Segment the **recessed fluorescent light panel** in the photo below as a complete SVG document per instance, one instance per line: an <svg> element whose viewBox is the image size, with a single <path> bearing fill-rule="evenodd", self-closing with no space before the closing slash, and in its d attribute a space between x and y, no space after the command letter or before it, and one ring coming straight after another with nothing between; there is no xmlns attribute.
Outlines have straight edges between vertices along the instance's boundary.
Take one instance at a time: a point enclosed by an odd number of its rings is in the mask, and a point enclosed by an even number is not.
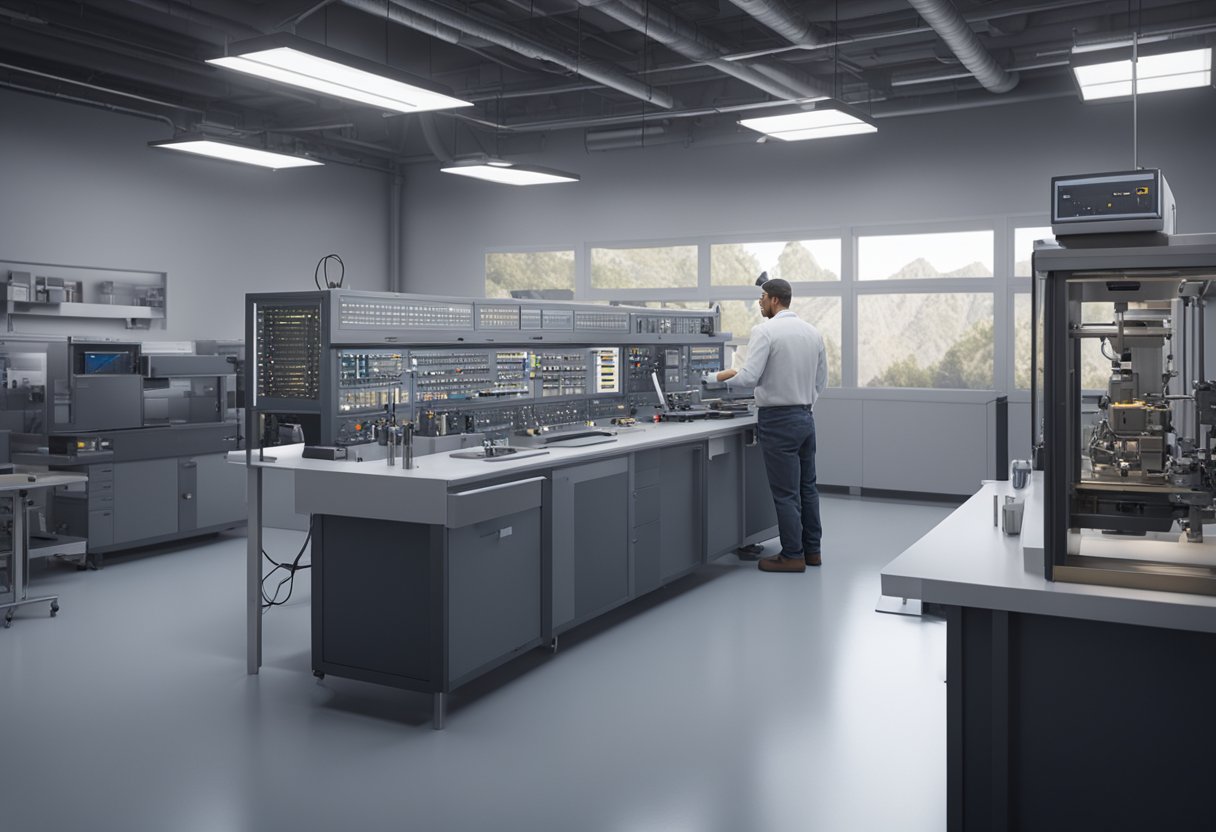
<svg viewBox="0 0 1216 832"><path fill-rule="evenodd" d="M783 141L797 141L876 132L877 127L860 117L840 109L818 109L778 115L738 120L740 125Z"/></svg>
<svg viewBox="0 0 1216 832"><path fill-rule="evenodd" d="M148 146L180 151L208 157L273 169L280 169L320 165L324 163L317 160L225 143L210 139L194 138L159 142L150 142Z"/></svg>
<svg viewBox="0 0 1216 832"><path fill-rule="evenodd" d="M207 60L211 64L297 87L395 112L412 113L471 106L472 104L441 92L434 85L401 73L290 35L282 34L231 44L228 56Z"/></svg>
<svg viewBox="0 0 1216 832"><path fill-rule="evenodd" d="M492 161L454 165L441 168L442 172L480 179L496 183L522 186L581 181L578 175L554 170L530 166L516 165L509 162L493 160Z"/></svg>
<svg viewBox="0 0 1216 832"><path fill-rule="evenodd" d="M1212 48L1208 48L1138 56L1136 72L1136 94L1146 94L1211 85ZM1087 101L1132 96L1132 61L1129 57L1118 60L1095 63L1074 63L1073 70L1083 98ZM1126 54L1125 49L1118 54Z"/></svg>

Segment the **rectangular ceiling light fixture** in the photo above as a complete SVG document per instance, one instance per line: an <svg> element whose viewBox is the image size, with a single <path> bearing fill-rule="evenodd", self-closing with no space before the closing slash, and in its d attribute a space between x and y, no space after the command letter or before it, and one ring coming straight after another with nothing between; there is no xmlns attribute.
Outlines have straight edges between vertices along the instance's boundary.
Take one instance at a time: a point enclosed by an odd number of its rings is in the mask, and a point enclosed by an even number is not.
<svg viewBox="0 0 1216 832"><path fill-rule="evenodd" d="M1212 48L1206 47L1192 50L1146 54L1142 51L1137 57L1135 90L1137 94L1148 94L1173 90L1208 86L1212 85ZM1083 100L1088 101L1131 96L1133 92L1131 48L1121 48L1104 52L1085 52L1082 57L1074 56L1072 67Z"/></svg>
<svg viewBox="0 0 1216 832"><path fill-rule="evenodd" d="M232 44L226 57L208 59L207 63L316 92L365 104L393 112L412 113L472 106L472 103L455 98L438 86L406 74L286 33L281 33Z"/></svg>
<svg viewBox="0 0 1216 832"><path fill-rule="evenodd" d="M322 161L227 143L204 137L185 137L167 141L150 142L148 146L180 151L240 163L278 170L288 168L323 165Z"/></svg>
<svg viewBox="0 0 1216 832"><path fill-rule="evenodd" d="M739 125L784 141L797 141L876 132L877 127L861 116L840 108L825 108L738 120Z"/></svg>
<svg viewBox="0 0 1216 832"><path fill-rule="evenodd" d="M573 182L580 181L580 177L575 174L533 166L519 165L500 160L486 160L478 159L468 162L458 163L442 168L442 172L480 179L496 183L520 186Z"/></svg>

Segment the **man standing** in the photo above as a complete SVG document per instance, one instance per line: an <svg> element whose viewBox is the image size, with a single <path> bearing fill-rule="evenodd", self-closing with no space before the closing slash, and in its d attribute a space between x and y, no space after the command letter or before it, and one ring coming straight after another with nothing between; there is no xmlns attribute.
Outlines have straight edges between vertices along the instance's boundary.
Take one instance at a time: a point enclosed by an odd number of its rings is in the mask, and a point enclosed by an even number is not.
<svg viewBox="0 0 1216 832"><path fill-rule="evenodd" d="M764 281L759 306L765 321L751 329L746 360L741 370L726 370L717 374L716 379L731 386L754 387L757 410L757 430L777 514L781 552L758 562L759 570L771 572L804 572L807 566L821 565L821 520L815 468L816 439L812 407L827 382L827 364L823 338L814 326L801 320L789 307L792 297L791 285L782 278Z"/></svg>

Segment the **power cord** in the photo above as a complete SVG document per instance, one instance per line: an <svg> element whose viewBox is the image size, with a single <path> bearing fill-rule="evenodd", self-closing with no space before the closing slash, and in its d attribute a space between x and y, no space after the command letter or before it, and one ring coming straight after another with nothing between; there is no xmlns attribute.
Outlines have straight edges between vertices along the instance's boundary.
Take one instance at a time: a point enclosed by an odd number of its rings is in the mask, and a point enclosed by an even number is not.
<svg viewBox="0 0 1216 832"><path fill-rule="evenodd" d="M311 540L312 526L310 521L308 533L298 553L290 563L276 561L262 548L261 555L275 567L263 576L260 590L262 599L262 604L261 608L263 612L273 607L286 604L290 599L294 589L294 581L296 572L313 568L311 564L300 564L301 559L308 548ZM280 569L288 574L278 582L272 595L267 595L266 584ZM279 596L285 583L287 586L286 595L280 600Z"/></svg>
<svg viewBox="0 0 1216 832"><path fill-rule="evenodd" d="M344 280L344 264L341 258L336 254L327 254L321 258L318 262L314 272L314 282L318 290L343 288ZM340 268L339 276L336 282L329 279L328 270L330 260L335 260ZM323 273L325 280L325 286L321 286L321 279Z"/></svg>

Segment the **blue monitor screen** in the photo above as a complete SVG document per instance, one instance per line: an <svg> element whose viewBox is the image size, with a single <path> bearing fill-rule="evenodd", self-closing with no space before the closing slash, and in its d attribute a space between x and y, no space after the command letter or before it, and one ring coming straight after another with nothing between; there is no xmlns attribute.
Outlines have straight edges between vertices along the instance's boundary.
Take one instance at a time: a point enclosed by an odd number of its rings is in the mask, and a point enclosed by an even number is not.
<svg viewBox="0 0 1216 832"><path fill-rule="evenodd" d="M129 371L128 362L128 354L124 352L84 352L83 370L84 374L122 374Z"/></svg>

